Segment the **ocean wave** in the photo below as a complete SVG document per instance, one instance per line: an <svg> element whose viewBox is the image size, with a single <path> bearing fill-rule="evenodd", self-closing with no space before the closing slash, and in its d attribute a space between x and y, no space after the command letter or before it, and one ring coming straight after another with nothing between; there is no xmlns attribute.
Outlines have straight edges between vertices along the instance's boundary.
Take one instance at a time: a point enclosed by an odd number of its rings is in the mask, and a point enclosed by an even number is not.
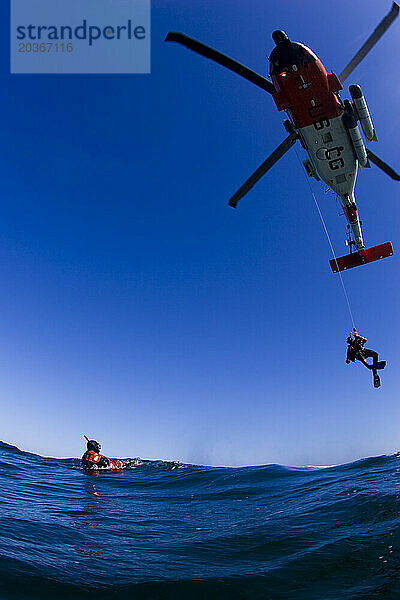
<svg viewBox="0 0 400 600"><path fill-rule="evenodd" d="M301 599L400 598L398 578L400 543L399 461L397 455L365 458L345 465L296 467L273 465L240 468L212 467L130 458L128 470L87 473L81 469L79 458L58 459L38 456L3 443L0 447L0 599L86 598L185 599Z"/></svg>

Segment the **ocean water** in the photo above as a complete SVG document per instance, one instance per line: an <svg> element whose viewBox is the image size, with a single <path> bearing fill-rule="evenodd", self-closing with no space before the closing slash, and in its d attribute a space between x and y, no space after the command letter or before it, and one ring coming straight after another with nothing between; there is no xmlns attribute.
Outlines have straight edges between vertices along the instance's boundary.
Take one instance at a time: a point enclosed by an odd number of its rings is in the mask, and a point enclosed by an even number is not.
<svg viewBox="0 0 400 600"><path fill-rule="evenodd" d="M129 467L121 471L100 471L89 474L82 470L78 459L60 460L23 452L12 446L0 442L0 599L61 599L205 600L235 599L290 600L400 599L400 459L397 455L375 457L340 466L294 468L276 465L236 468L217 468L128 458Z"/></svg>

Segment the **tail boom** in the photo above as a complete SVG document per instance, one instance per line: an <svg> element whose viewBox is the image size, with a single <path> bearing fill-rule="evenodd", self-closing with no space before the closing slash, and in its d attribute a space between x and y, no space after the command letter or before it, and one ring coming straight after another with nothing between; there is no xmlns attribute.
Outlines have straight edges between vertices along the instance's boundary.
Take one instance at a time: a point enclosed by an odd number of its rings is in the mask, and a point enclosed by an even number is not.
<svg viewBox="0 0 400 600"><path fill-rule="evenodd" d="M349 195L347 194L341 197L341 199L344 212L353 232L356 249L359 251L361 251L365 249L361 228L361 226L358 214L356 203L354 198L354 194Z"/></svg>

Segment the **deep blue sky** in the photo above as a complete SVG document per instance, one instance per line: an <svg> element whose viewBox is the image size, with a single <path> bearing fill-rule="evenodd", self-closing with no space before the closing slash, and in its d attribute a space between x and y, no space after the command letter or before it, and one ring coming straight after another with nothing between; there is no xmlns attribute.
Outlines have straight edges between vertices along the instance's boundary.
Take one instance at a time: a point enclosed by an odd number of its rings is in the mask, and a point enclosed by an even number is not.
<svg viewBox="0 0 400 600"><path fill-rule="evenodd" d="M215 47L264 74L273 44L270 34L277 27L314 49L329 71L339 72L390 8L390 0L367 3L356 0L344 10L335 2L204 0L152 1L152 74L124 76L10 76L7 34L2 37L0 109L2 114L0 236L0 382L2 413L1 439L31 451L54 456L78 456L83 448L83 433L101 440L105 454L236 465L257 463L330 464L397 450L399 437L399 251L400 186L375 168L360 173L356 191L367 246L392 240L396 256L343 274L358 328L388 362L379 391L372 387L370 373L360 365L345 365L345 340L351 325L339 279L329 271L330 250L294 148L290 151L234 210L226 206L230 196L286 135L272 99L250 83L181 47L162 41L169 30L184 32ZM398 67L400 20L352 75L346 85L360 83L367 98L379 140L372 149L399 170L400 82ZM345 218L339 215L334 196L315 182L317 196L338 255L344 254ZM9 15L3 4L0 9L3 24L8 23Z"/></svg>

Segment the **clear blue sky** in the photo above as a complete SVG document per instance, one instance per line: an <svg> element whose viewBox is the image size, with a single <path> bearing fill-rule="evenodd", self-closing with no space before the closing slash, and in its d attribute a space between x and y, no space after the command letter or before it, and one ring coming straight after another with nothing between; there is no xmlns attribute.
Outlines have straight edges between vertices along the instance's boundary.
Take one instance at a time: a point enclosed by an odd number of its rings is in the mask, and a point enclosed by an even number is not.
<svg viewBox="0 0 400 600"><path fill-rule="evenodd" d="M8 9L2 4L1 100L0 311L0 349L1 439L31 451L54 456L80 456L84 433L101 441L106 455L171 459L212 464L330 464L397 450L400 436L399 363L400 186L375 168L360 173L356 191L367 246L392 240L396 256L343 274L358 328L388 362L379 391L372 388L371 375L362 365L345 365L345 340L351 325L339 279L329 271L330 250L298 159L293 148L234 210L226 206L230 196L286 135L271 97L239 77L181 47L162 41L169 30L184 32L215 47L264 74L273 44L270 33L279 27L314 50L328 69L339 72L390 8L390 0L367 3L356 0L343 11L336 2L216 1L152 1L152 75L110 76L18 76L9 74ZM400 82L398 67L400 20L346 82L362 85L380 141L372 149L399 170ZM314 184L338 256L345 253L345 217L339 216L334 196Z"/></svg>

